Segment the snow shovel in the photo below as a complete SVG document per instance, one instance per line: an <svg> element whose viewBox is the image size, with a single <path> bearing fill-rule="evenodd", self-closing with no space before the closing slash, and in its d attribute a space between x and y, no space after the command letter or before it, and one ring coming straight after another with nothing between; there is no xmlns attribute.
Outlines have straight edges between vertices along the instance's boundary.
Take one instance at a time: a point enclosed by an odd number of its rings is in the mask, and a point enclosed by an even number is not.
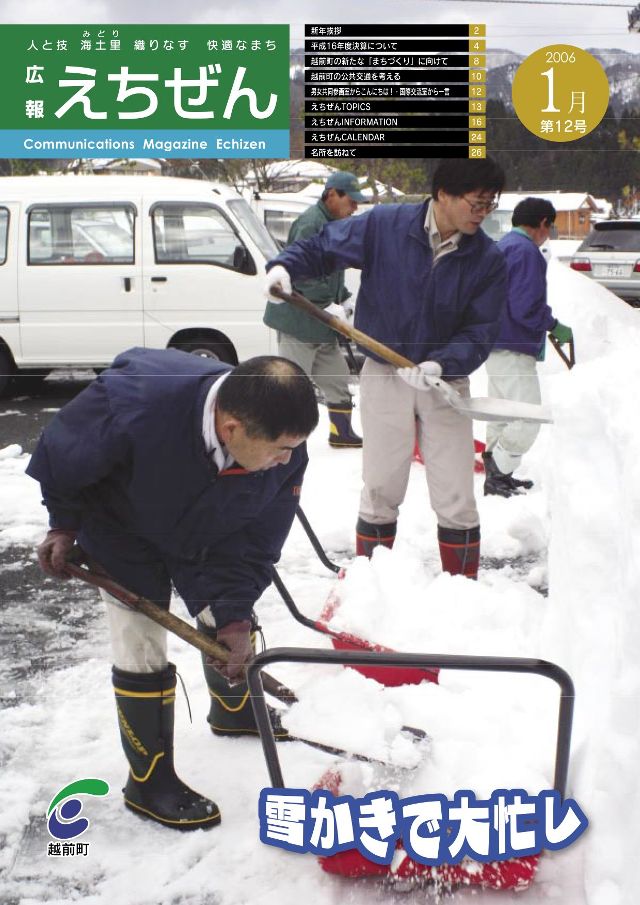
<svg viewBox="0 0 640 905"><path fill-rule="evenodd" d="M299 609L274 566L272 572L273 582L287 608L296 621L308 628L330 637L335 650L363 650L384 653L393 653L391 648L362 638L351 633L333 629L328 625L338 606L338 600L333 591L329 596L319 618L314 620L304 615ZM418 684L424 680L438 684L438 670L407 667L387 669L386 667L365 666L354 667L358 672L388 687L395 687L407 684ZM344 577L344 570L329 559L305 514L298 504L296 515L316 553L325 567L340 578Z"/></svg>
<svg viewBox="0 0 640 905"><path fill-rule="evenodd" d="M318 619L313 620L303 614L299 609L289 591L274 567L272 571L273 582L287 608L296 621L308 628L329 637L335 650L366 651L381 653L393 653L391 648L365 639L347 632L332 629L328 624L338 605L336 597L331 593ZM439 678L436 670L416 667L395 667L391 668L375 665L364 665L352 667L364 676L388 687L394 687L410 684L418 684L424 680L437 683Z"/></svg>
<svg viewBox="0 0 640 905"><path fill-rule="evenodd" d="M448 404L467 417L482 421L506 421L519 420L540 423L553 423L550 411L543 406L534 404L489 397L465 398L443 379L425 376L425 382L440 392ZM271 294L285 301L344 336L376 354L380 358L398 368L415 367L416 364L383 344L313 304L303 296L295 291L290 294L271 288Z"/></svg>
<svg viewBox="0 0 640 905"><path fill-rule="evenodd" d="M146 598L128 590L104 573L95 571L78 564L83 555L80 550L73 551L71 561L67 561L65 568L69 575L104 590L116 599L162 626L202 652L224 662L228 660L229 653L227 649L183 620ZM302 737L290 735L290 741L297 741L329 754L395 769L397 765L370 756L349 751ZM268 674L262 673L262 682L265 691L281 702L289 705L298 702L297 694ZM428 733L414 727L404 726L400 729L415 743L428 742Z"/></svg>

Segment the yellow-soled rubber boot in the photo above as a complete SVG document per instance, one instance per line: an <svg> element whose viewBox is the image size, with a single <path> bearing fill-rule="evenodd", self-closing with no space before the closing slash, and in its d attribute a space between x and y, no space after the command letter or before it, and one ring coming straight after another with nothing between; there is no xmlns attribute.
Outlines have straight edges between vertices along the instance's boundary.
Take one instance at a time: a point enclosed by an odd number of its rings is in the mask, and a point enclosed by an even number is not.
<svg viewBox="0 0 640 905"><path fill-rule="evenodd" d="M113 668L112 674L122 745L130 766L129 778L123 791L125 805L134 812L169 827L181 830L190 830L213 827L221 822L220 811L214 802L192 790L177 777L174 768L173 749L176 671L175 665L169 663L164 671L153 673L132 673Z"/></svg>
<svg viewBox="0 0 640 905"><path fill-rule="evenodd" d="M235 737L259 735L253 712L248 685L245 681L231 685L223 675L213 666L207 662L207 655L203 653L202 658L204 673L208 688L211 702L207 720L214 735ZM278 712L269 706L269 713L276 741L286 741L289 737L287 730L282 726ZM217 639L216 629L206 625L197 619L197 628L213 640ZM252 643L255 651L255 633L252 633Z"/></svg>

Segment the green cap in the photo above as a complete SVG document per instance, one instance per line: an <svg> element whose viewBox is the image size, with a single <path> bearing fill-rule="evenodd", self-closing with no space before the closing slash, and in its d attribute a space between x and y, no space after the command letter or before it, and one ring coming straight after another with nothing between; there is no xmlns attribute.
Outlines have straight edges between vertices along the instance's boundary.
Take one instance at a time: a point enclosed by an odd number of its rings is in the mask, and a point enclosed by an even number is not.
<svg viewBox="0 0 640 905"><path fill-rule="evenodd" d="M328 179L325 185L325 189L333 189L343 191L353 200L359 203L365 202L367 200L360 190L360 186L357 178L353 173L342 171L335 171Z"/></svg>

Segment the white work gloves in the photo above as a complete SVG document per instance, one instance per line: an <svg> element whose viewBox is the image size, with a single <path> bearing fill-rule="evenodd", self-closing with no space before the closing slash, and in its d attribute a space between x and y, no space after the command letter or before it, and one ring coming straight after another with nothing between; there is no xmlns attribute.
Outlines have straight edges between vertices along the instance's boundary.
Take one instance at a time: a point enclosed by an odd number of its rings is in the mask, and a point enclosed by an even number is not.
<svg viewBox="0 0 640 905"><path fill-rule="evenodd" d="M276 287L287 294L292 294L292 285L290 276L287 270L281 265L276 265L267 272L264 289L265 294L270 302L275 305L282 304L285 300L272 296L271 291Z"/></svg>
<svg viewBox="0 0 640 905"><path fill-rule="evenodd" d="M397 368L397 374L410 386L416 390L426 390L430 389L442 374L442 368L440 364L434 361L427 360L414 367Z"/></svg>
<svg viewBox="0 0 640 905"><path fill-rule="evenodd" d="M347 314L342 305L335 303L331 303L323 309L326 313L335 317L344 322L348 322L348 318Z"/></svg>

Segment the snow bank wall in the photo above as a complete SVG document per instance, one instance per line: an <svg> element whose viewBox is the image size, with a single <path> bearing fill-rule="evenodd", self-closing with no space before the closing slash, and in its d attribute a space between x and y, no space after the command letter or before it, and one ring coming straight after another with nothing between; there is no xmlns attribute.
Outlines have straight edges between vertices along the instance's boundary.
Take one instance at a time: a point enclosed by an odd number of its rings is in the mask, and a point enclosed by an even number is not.
<svg viewBox="0 0 640 905"><path fill-rule="evenodd" d="M558 375L548 381L555 419L545 470L552 524L549 558L550 605L545 626L545 655L569 669L576 685L576 710L569 792L584 808L592 824L585 839L585 898L590 904L625 905L637 900L637 878L632 868L640 843L640 823L637 816L640 805L640 668L637 663L640 645L640 314L576 275L550 269L559 300L553 311L575 328L578 365L570 374Z"/></svg>

